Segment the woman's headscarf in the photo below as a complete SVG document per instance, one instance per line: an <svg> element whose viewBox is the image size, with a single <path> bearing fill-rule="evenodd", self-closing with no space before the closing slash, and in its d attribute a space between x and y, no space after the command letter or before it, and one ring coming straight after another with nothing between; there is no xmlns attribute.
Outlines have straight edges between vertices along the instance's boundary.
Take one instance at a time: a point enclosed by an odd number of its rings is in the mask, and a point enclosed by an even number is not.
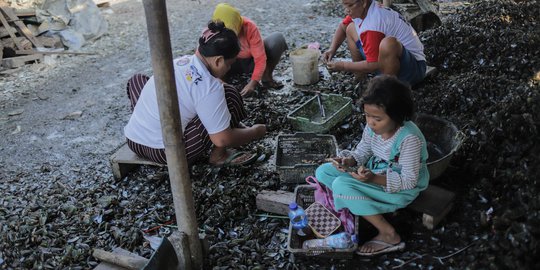
<svg viewBox="0 0 540 270"><path fill-rule="evenodd" d="M243 20L239 12L236 8L229 4L225 3L221 3L216 6L211 20L219 20L223 22L227 28L231 29L238 35L242 27Z"/></svg>

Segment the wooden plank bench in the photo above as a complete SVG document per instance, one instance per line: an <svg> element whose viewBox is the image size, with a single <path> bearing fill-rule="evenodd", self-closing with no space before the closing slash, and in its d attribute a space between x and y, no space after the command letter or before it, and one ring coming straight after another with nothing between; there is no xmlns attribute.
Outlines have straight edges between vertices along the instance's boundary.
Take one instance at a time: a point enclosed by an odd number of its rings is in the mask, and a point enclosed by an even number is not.
<svg viewBox="0 0 540 270"><path fill-rule="evenodd" d="M129 148L127 144L122 145L116 152L111 155L110 160L113 174L116 179L120 179L126 176L130 172L137 167L141 165L148 165L161 167L165 167L167 165L154 162L144 158L139 157L133 152Z"/></svg>
<svg viewBox="0 0 540 270"><path fill-rule="evenodd" d="M288 215L289 208L288 205L295 200L293 192L289 192L281 190L276 191L270 190L264 190L257 194L256 199L256 203L257 209L267 212L283 215Z"/></svg>
<svg viewBox="0 0 540 270"><path fill-rule="evenodd" d="M406 208L418 212L422 213L422 222L425 227L430 230L434 229L438 224L447 214L451 210L455 196L453 192L444 189L434 185L429 185L427 189L420 193L420 195ZM288 203L295 201L294 193L280 190L276 191L268 190L262 190L256 197L256 204L258 209L263 211L283 215L288 215Z"/></svg>
<svg viewBox="0 0 540 270"><path fill-rule="evenodd" d="M406 208L418 212L422 213L422 222L425 227L431 230L435 228L439 223L447 214L453 206L453 202L456 195L452 192L442 188L434 185L429 185L427 189L420 193L420 195Z"/></svg>

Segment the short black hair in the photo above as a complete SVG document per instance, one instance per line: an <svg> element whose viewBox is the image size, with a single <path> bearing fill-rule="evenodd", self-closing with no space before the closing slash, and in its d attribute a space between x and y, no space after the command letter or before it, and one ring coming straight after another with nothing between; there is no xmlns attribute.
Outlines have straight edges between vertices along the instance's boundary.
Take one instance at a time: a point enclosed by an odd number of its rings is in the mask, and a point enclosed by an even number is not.
<svg viewBox="0 0 540 270"><path fill-rule="evenodd" d="M235 32L230 29L226 28L222 21L210 21L208 24L208 28L211 32L216 34L209 38L205 38L204 33L199 39L199 46L198 50L200 54L206 57L218 56L222 56L226 59L231 59L237 56L240 51L240 46L238 38Z"/></svg>
<svg viewBox="0 0 540 270"><path fill-rule="evenodd" d="M401 126L406 121L411 120L414 114L414 103L412 97L412 93L409 87L394 76L388 75L381 75L372 79L368 85L367 89L363 95L361 101L362 109L364 104L376 105L382 107L390 118Z"/></svg>

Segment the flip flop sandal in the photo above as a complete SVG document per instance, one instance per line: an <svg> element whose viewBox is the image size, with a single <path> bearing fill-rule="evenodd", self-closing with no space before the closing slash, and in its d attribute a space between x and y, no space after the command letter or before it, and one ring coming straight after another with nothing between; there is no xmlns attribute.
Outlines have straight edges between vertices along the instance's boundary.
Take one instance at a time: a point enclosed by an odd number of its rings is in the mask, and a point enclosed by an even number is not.
<svg viewBox="0 0 540 270"><path fill-rule="evenodd" d="M405 248L405 244L406 243L402 242L395 244L391 244L383 241L377 240L372 240L367 242L363 245L370 243L375 244L382 246L382 248L381 249L370 252L360 252L359 249L356 252L357 255L369 257L381 254L403 250Z"/></svg>
<svg viewBox="0 0 540 270"><path fill-rule="evenodd" d="M284 84L280 82L276 81L262 81L261 83L263 88L266 89L271 89L269 88L276 89L280 89L284 87Z"/></svg>
<svg viewBox="0 0 540 270"><path fill-rule="evenodd" d="M232 154L222 163L214 165L214 166L218 167L233 166L239 166L248 165L252 163L256 160L257 160L259 156L258 153L252 153L241 151L239 151Z"/></svg>

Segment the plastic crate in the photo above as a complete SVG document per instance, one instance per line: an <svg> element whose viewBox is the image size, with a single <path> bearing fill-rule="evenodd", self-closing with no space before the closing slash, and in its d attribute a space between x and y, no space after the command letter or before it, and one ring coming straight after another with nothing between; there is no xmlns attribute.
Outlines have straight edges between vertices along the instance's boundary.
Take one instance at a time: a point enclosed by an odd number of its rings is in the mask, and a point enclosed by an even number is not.
<svg viewBox="0 0 540 270"><path fill-rule="evenodd" d="M328 158L337 156L338 147L336 139L333 135L329 135L309 133L300 133L291 134L281 134L277 136L277 143L275 155L275 159L276 170L279 174L282 181L288 183L305 183L306 176L314 175L315 169Z"/></svg>
<svg viewBox="0 0 540 270"><path fill-rule="evenodd" d="M344 259L348 259L353 257L354 252L357 248L359 244L354 244L354 246L348 249L323 248L317 249L303 249L302 246L303 241L308 239L301 239L294 231L291 222L289 225L289 230L287 246L288 250L295 255L306 256L314 256L327 258ZM305 209L311 205L314 201L314 192L315 188L309 185L300 185L295 188L294 196L297 204ZM359 217L355 215L355 234L358 235ZM335 233L343 231L343 226L340 227Z"/></svg>
<svg viewBox="0 0 540 270"><path fill-rule="evenodd" d="M317 133L326 133L333 127L350 115L352 111L352 99L350 98L335 94L321 94L321 101L324 107L325 117L322 116L317 96L315 96L288 114L287 117L295 130Z"/></svg>

